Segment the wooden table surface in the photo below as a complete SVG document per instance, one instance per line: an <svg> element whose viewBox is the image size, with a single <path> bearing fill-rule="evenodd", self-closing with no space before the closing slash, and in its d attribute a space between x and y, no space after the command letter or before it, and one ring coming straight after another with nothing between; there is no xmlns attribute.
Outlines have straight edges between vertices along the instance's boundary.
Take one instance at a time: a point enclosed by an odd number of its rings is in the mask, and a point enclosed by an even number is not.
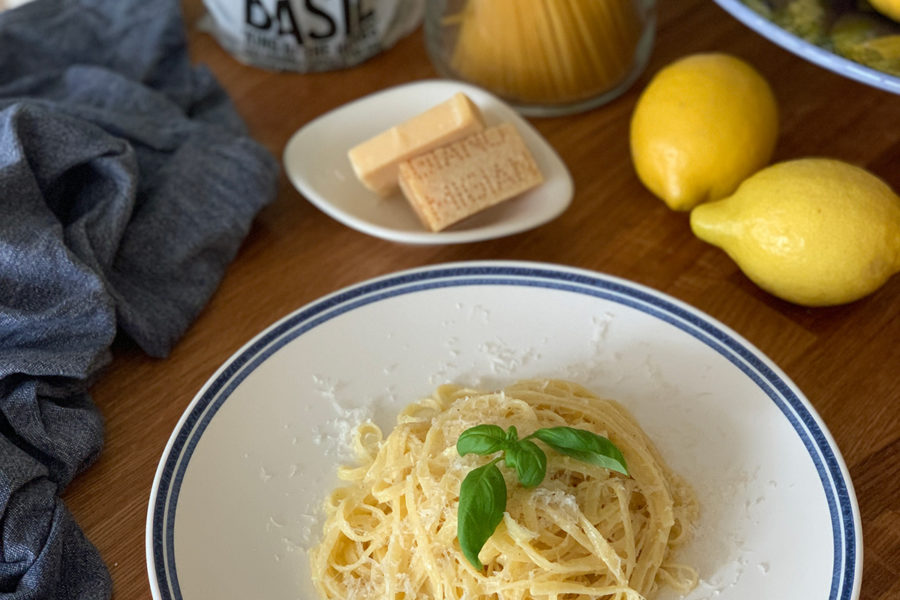
<svg viewBox="0 0 900 600"><path fill-rule="evenodd" d="M768 295L752 284L723 252L694 238L686 214L672 212L644 188L634 174L628 151L628 121L639 93L654 72L681 56L700 51L726 51L750 61L772 83L783 118L775 160L822 154L866 167L900 191L900 98L827 72L760 38L708 0L660 0L656 46L645 74L628 93L604 107L576 116L530 120L562 156L575 181L572 207L554 221L532 231L497 240L450 246L407 246L370 237L338 223L312 206L281 176L277 200L262 211L213 299L168 358L151 360L126 340L115 343L113 362L92 390L106 421L106 443L99 461L70 485L63 498L110 567L117 599L150 597L145 558L145 520L153 476L165 444L184 409L212 373L245 342L280 316L343 286L405 268L472 259L525 259L581 267L630 279L683 300L730 326L775 361L808 397L832 433L850 469L862 516L865 563L861 599L900 599L900 316L900 275L871 296L847 306L814 309L795 306ZM185 9L192 57L209 66L232 97L253 135L278 158L292 132L330 109L380 89L437 75L425 56L421 29L392 49L351 70L312 75L273 73L239 64L193 24L202 10L199 0L188 0Z"/></svg>

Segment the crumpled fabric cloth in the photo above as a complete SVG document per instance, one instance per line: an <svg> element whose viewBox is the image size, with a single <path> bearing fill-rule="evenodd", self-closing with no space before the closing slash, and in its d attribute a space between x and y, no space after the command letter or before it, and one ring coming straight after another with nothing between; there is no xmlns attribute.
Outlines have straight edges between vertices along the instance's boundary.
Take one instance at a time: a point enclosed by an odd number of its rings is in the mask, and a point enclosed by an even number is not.
<svg viewBox="0 0 900 600"><path fill-rule="evenodd" d="M96 548L87 540L58 495L71 480L95 460L102 448L103 421L88 392L108 360L115 335L126 334L150 356L164 357L209 300L260 208L275 197L278 167L272 156L250 138L233 106L208 70L190 64L178 0L38 0L0 14L0 599L109 598L111 579Z"/></svg>

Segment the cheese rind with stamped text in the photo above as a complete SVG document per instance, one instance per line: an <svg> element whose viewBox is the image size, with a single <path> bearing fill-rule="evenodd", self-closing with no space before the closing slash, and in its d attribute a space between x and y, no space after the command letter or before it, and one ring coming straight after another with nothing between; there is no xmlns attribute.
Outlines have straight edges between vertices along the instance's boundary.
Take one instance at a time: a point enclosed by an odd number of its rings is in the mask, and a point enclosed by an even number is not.
<svg viewBox="0 0 900 600"><path fill-rule="evenodd" d="M432 231L439 231L467 217L520 194L542 183L543 175L521 136L512 123L504 123L402 162L399 167L399 182L402 191L425 226Z"/></svg>

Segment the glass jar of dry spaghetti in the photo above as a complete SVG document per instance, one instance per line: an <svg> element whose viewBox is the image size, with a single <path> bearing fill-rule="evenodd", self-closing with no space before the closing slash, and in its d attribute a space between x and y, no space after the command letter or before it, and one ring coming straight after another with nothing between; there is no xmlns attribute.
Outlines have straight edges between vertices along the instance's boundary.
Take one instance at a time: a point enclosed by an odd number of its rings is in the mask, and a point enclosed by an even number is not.
<svg viewBox="0 0 900 600"><path fill-rule="evenodd" d="M432 61L441 75L474 83L496 94L525 114L533 116L550 116L575 113L599 106L624 92L642 72L651 51L655 25L654 0L429 0L426 4L425 29L427 48Z"/></svg>

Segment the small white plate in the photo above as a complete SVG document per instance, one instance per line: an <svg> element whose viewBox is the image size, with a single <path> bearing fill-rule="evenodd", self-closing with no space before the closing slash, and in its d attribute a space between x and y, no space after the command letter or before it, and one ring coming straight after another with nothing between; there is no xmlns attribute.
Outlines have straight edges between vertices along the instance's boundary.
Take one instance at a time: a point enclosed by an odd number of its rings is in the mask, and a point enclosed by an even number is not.
<svg viewBox="0 0 900 600"><path fill-rule="evenodd" d="M895 94L900 94L900 78L877 70L845 58L813 44L781 28L748 7L740 0L715 0L717 4L738 20L767 39L800 57L810 62L840 75Z"/></svg>
<svg viewBox="0 0 900 600"><path fill-rule="evenodd" d="M504 102L482 89L460 82L445 80L427 80L390 88L349 103L318 118L298 130L287 143L283 155L286 174L298 191L322 211L345 225L370 235L394 241L415 244L443 244L472 242L505 236L532 229L555 218L569 206L573 193L573 182L568 170L556 152L536 130ZM359 143L448 99L456 92L463 92L480 108L489 126L512 121L522 136L545 177L542 185L516 198L492 207L440 232L430 232L421 223L401 192L383 200L365 188L358 180L347 157L348 150Z"/></svg>
<svg viewBox="0 0 900 600"><path fill-rule="evenodd" d="M320 506L337 481L336 467L346 460L350 429L370 417L388 432L401 408L447 382L495 389L521 378L554 377L575 380L597 393L624 402L672 466L694 486L702 508L697 535L679 558L698 567L702 581L686 600L858 600L862 567L862 543L858 506L847 469L830 434L806 398L778 367L732 330L685 304L646 287L593 272L537 263L475 262L420 268L367 281L322 298L285 317L253 339L217 371L189 405L168 442L152 487L147 526L147 559L153 596L158 600L315 599L306 553L321 533Z"/></svg>

